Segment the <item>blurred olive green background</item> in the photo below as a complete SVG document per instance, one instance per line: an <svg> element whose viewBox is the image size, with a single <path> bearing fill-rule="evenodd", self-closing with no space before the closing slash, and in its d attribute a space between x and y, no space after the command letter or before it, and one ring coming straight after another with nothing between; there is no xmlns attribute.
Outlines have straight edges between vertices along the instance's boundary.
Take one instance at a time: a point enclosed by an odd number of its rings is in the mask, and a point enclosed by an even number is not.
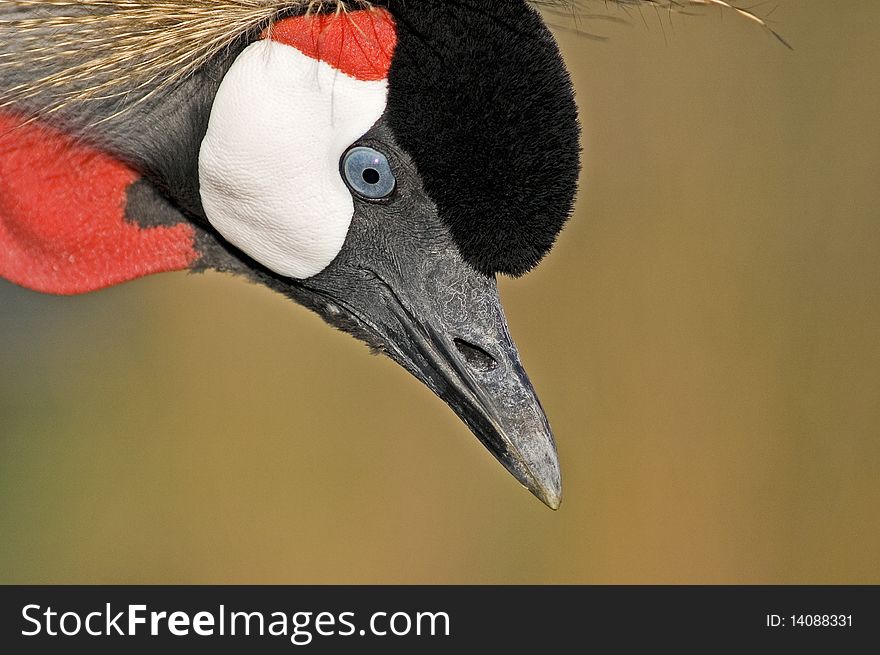
<svg viewBox="0 0 880 655"><path fill-rule="evenodd" d="M77 299L44 298L0 282L0 582L287 583L880 583L880 24L880 3L782 0L771 18L794 52L745 19L713 12L697 17L631 14L625 26L591 19L580 27L609 41L559 32L583 108L585 167L577 214L546 264L522 280L501 282L511 328L557 434L565 485L563 508L554 514L518 486L441 402L395 366L291 303L231 277L169 274Z"/></svg>

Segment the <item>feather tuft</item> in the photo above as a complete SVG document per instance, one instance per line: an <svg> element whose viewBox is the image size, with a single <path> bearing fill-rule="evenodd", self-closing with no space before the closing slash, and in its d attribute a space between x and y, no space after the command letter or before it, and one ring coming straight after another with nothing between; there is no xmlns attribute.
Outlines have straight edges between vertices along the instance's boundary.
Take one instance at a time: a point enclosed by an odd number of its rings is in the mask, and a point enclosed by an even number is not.
<svg viewBox="0 0 880 655"><path fill-rule="evenodd" d="M121 112L174 86L243 37L270 26L276 18L293 13L342 12L372 7L367 0L0 0L0 109L11 107L33 114L47 115L96 99L117 101ZM751 20L779 37L756 13L738 6L735 0L534 0L530 3L548 12L565 12L573 17L583 13L586 6L651 7L677 11L699 6L714 6Z"/></svg>
<svg viewBox="0 0 880 655"><path fill-rule="evenodd" d="M176 84L244 35L268 27L277 17L292 13L343 12L370 6L366 0L305 0L280 2L276 0L0 0L0 51L0 108L12 106L36 108L41 115L50 114L74 105L96 99L136 98L139 102ZM11 74L26 69L32 72L10 87L6 80L22 78Z"/></svg>

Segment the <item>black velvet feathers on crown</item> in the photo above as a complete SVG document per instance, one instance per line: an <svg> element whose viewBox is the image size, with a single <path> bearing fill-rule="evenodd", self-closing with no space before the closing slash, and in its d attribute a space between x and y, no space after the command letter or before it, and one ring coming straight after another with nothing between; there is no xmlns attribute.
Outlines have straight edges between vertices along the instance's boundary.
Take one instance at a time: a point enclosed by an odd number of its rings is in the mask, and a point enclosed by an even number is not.
<svg viewBox="0 0 880 655"><path fill-rule="evenodd" d="M536 265L551 248L572 210L580 166L579 125L571 80L553 38L538 14L522 0L388 0L386 4L397 20L399 41L389 77L388 121L401 146L413 157L428 193L434 199L464 258L483 273L523 274Z"/></svg>

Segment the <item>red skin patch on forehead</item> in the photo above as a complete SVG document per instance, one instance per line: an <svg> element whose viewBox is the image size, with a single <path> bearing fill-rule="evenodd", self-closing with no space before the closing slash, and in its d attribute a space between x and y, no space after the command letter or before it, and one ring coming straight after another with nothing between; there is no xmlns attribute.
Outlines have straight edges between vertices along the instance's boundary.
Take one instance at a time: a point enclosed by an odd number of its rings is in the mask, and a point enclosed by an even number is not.
<svg viewBox="0 0 880 655"><path fill-rule="evenodd" d="M18 118L0 113L0 277L35 291L63 295L85 293L154 273L186 269L197 260L194 229L189 224L144 228L126 218L128 188L140 178L139 174L115 159L52 128L34 123L23 125Z"/></svg>
<svg viewBox="0 0 880 655"><path fill-rule="evenodd" d="M387 78L397 41L396 25L390 13L382 8L292 17L279 21L264 33L262 37L294 47L307 56L327 63L350 77L364 81L379 81Z"/></svg>

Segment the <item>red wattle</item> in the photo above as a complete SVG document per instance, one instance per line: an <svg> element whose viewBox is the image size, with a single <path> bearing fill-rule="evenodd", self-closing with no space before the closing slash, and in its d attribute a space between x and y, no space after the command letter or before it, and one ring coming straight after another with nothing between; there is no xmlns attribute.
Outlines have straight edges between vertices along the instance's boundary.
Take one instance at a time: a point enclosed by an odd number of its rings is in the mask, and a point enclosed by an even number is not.
<svg viewBox="0 0 880 655"><path fill-rule="evenodd" d="M52 128L34 123L24 124L16 117L0 114L0 276L14 283L41 292L65 295L85 293L154 273L186 269L197 259L194 228L188 224L144 228L126 219L127 188L140 178L135 171L111 157Z"/></svg>

